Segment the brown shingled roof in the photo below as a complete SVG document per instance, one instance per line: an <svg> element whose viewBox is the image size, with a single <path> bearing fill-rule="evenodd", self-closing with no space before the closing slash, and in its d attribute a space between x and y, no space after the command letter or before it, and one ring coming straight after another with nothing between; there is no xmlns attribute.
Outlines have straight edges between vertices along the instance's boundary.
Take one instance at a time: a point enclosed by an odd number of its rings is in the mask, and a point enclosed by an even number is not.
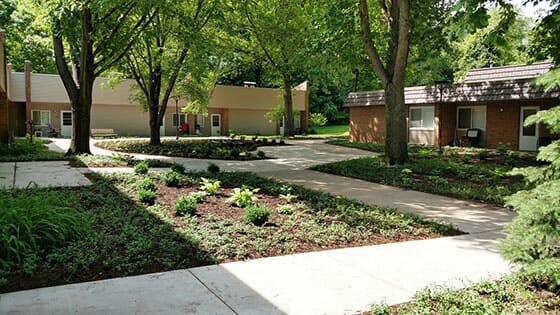
<svg viewBox="0 0 560 315"><path fill-rule="evenodd" d="M560 90L554 90L546 92L541 88L537 88L531 85L531 81L537 76L550 70L553 64L548 60L530 65L501 67L471 70L470 81L444 88L443 102L473 102L503 100L537 99L548 98L560 98ZM405 87L405 101L406 105L423 104L433 104L439 102L439 91L436 86ZM366 92L354 92L349 94L345 101L344 106L348 107L361 106L376 106L384 105L384 90ZM502 79L498 79L497 74L503 74Z"/></svg>
<svg viewBox="0 0 560 315"><path fill-rule="evenodd" d="M467 71L466 76L462 83L472 83L481 82L500 81L511 80L530 79L535 78L544 73L548 72L553 66L552 61L542 61L527 65L517 65L476 69Z"/></svg>

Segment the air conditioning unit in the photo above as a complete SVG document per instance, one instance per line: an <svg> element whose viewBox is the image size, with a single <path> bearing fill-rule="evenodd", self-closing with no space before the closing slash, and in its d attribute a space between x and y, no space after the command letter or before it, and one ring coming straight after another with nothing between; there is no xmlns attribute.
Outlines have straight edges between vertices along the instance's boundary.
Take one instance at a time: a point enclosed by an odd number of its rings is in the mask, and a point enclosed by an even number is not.
<svg viewBox="0 0 560 315"><path fill-rule="evenodd" d="M35 137L43 137L43 134L41 130L38 130L34 132Z"/></svg>

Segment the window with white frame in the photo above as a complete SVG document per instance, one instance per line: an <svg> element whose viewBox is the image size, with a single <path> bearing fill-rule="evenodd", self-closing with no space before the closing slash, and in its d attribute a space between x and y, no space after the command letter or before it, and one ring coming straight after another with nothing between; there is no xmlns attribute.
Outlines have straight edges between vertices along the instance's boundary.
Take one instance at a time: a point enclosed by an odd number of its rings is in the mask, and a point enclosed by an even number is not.
<svg viewBox="0 0 560 315"><path fill-rule="evenodd" d="M197 115L196 116L196 125L199 125L200 128L204 128L205 122L205 116L203 114L199 114Z"/></svg>
<svg viewBox="0 0 560 315"><path fill-rule="evenodd" d="M411 107L410 110L409 123L410 121L410 129L416 129L433 130L434 126L434 107Z"/></svg>
<svg viewBox="0 0 560 315"><path fill-rule="evenodd" d="M48 126L51 122L51 112L47 110L32 110L32 120L34 125L39 126Z"/></svg>
<svg viewBox="0 0 560 315"><path fill-rule="evenodd" d="M186 115L184 114L178 114L179 118L179 120L177 120L177 114L173 114L172 117L172 125L173 127L177 127L182 126L182 124L186 122Z"/></svg>
<svg viewBox="0 0 560 315"><path fill-rule="evenodd" d="M457 129L464 129L477 128L482 130L486 130L486 106L475 106L471 107L457 107Z"/></svg>

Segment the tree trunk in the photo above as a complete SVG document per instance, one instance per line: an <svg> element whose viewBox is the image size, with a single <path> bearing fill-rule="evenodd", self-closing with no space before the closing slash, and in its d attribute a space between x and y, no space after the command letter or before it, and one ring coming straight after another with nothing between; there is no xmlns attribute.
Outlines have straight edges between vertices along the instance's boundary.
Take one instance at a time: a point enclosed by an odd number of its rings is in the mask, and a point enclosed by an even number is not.
<svg viewBox="0 0 560 315"><path fill-rule="evenodd" d="M150 104L149 109L149 115L150 137L150 145L161 145L160 130L160 124L159 109L157 104Z"/></svg>
<svg viewBox="0 0 560 315"><path fill-rule="evenodd" d="M391 83L386 85L384 90L385 94L385 116L386 124L385 159L390 165L397 164L404 164L408 158L407 145L407 135L406 112L406 108L404 100L404 84L399 84Z"/></svg>
<svg viewBox="0 0 560 315"><path fill-rule="evenodd" d="M289 136L293 136L295 134L294 127L293 104L292 91L291 84L291 80L289 76L284 76L283 81L283 95L285 114L284 126L285 130L285 135Z"/></svg>

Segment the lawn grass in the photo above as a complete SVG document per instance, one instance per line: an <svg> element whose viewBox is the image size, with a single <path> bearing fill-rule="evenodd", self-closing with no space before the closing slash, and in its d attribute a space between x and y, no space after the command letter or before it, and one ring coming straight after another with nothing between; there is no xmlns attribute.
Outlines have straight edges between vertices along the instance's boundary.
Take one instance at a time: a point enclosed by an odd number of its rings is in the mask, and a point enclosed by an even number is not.
<svg viewBox="0 0 560 315"><path fill-rule="evenodd" d="M40 139L34 137L32 142L29 137L22 139L16 139L13 143L6 145L0 145L0 162L38 161L60 160L69 159L62 153L50 151L46 145L47 141Z"/></svg>
<svg viewBox="0 0 560 315"><path fill-rule="evenodd" d="M248 160L261 159L265 156L257 150L258 146L275 145L284 144L276 141L277 140L260 139L255 141L249 140L165 140L159 145L150 145L148 140L122 140L98 142L94 145L104 149L128 153L135 153L193 158L219 159Z"/></svg>
<svg viewBox="0 0 560 315"><path fill-rule="evenodd" d="M307 135L296 135L295 138L298 139L310 139L318 138L316 139L339 138L347 138L349 135L349 125L332 125L313 127L309 127Z"/></svg>
<svg viewBox="0 0 560 315"><path fill-rule="evenodd" d="M3 256L0 268L0 292L5 292L46 286L193 267L220 262L272 256L315 250L420 239L459 233L449 226L426 221L416 215L400 214L388 209L375 207L294 186L282 184L247 173L219 173L214 175L207 173L177 174L178 180L169 188L160 176L150 172L145 174L90 175L94 183L89 187L3 191L0 195L0 205L13 212L15 208L27 206L30 195L37 196L42 208L76 214L74 223L63 224L53 214L42 218L44 225L82 226L81 233L53 242L48 248L41 245L47 236L39 235L36 241L39 250L22 252L21 260ZM263 226L255 225L244 218L244 209L229 204L227 200L234 190L249 185L257 198L255 202L272 213ZM178 213L175 204L180 196L196 196L194 216L184 215L190 211ZM155 205L143 204L139 198L141 191L155 191ZM208 178L207 194L199 195L201 176ZM0 238L9 239L18 235L2 228ZM2 222L2 226L9 226L12 222ZM218 190L210 195L210 187ZM221 185L210 184L218 179Z"/></svg>
<svg viewBox="0 0 560 315"><path fill-rule="evenodd" d="M504 205L504 198L520 190L529 188L521 176L509 176L508 171L512 170L512 166L508 164L506 160L493 160L488 157L482 158L476 155L440 155L430 149L421 149L415 154L411 154L408 162L403 165L388 165L384 162L382 157L369 157L314 166L313 170L360 179L383 184L401 187L459 198L487 202L498 205Z"/></svg>

